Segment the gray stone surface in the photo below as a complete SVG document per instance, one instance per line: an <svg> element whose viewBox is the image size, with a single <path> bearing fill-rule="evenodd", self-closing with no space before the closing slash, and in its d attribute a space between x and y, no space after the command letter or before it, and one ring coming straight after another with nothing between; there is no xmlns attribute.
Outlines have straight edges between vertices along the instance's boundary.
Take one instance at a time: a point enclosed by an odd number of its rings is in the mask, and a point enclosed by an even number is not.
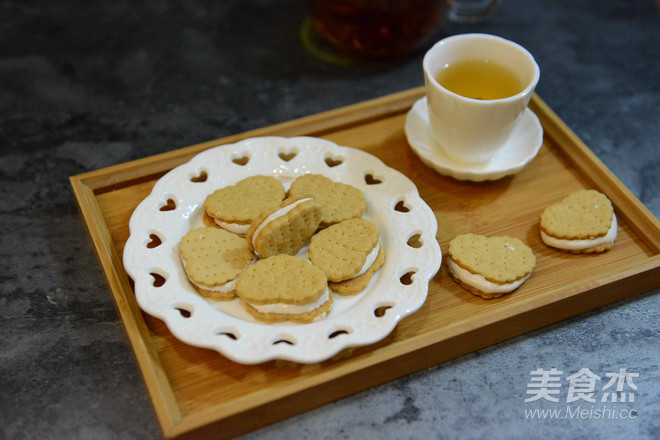
<svg viewBox="0 0 660 440"><path fill-rule="evenodd" d="M127 0L110 2L0 2L0 399L0 439L149 439L161 435L138 371L73 201L68 176L311 114L422 85L421 52L397 61L347 67L327 64L307 53L299 42L299 28L305 16L304 0L189 2L131 2ZM660 438L659 356L660 289L541 329L341 400L246 435L248 439L284 438L464 438ZM660 214L660 27L658 6L650 0L606 1L507 0L496 14L481 24L449 26L446 33L491 32L521 43L534 54L543 72L537 92L657 218ZM567 384L561 387L560 402L524 402L532 369L562 369L563 379L585 367L601 377L624 368L636 374L635 403L608 404L618 419L592 416L562 420L525 418L525 409L602 408L582 401L566 404Z"/></svg>

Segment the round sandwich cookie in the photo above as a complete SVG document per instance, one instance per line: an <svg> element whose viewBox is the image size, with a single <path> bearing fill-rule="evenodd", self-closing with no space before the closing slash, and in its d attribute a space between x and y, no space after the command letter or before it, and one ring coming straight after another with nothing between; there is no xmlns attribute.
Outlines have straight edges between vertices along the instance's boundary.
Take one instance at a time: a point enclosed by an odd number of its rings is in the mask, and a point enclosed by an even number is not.
<svg viewBox="0 0 660 440"><path fill-rule="evenodd" d="M209 219L218 226L235 234L245 235L251 223L261 212L278 206L285 197L285 189L279 180L271 176L255 175L244 179L231 186L221 188L213 192L206 197L204 204L205 218L208 227Z"/></svg>
<svg viewBox="0 0 660 440"><path fill-rule="evenodd" d="M569 194L560 202L546 208L540 216L540 232L543 242L547 245L566 252L575 253L599 253L604 252L612 248L617 237L617 219L611 201L603 194L595 190L579 190Z"/></svg>
<svg viewBox="0 0 660 440"><path fill-rule="evenodd" d="M293 181L289 190L289 197L311 197L318 201L322 206L323 212L323 218L321 223L321 227L325 227L347 219L361 217L364 213L366 209L367 203L366 199L361 191L353 186L339 182L335 182L325 176L314 174L307 174L298 177Z"/></svg>
<svg viewBox="0 0 660 440"><path fill-rule="evenodd" d="M375 224L369 220L362 218L356 218L343 221L320 231L311 238L309 249L309 258L312 263L322 269L328 277L330 287L334 292L345 295L352 295L358 293L366 288L374 274L383 266L385 259L385 252L379 242L379 231Z"/></svg>
<svg viewBox="0 0 660 440"><path fill-rule="evenodd" d="M486 299L499 297L520 287L529 277L536 264L536 258L531 249L519 239L506 236L499 236L489 237L470 233L458 235L450 241L448 251L448 268L451 275L462 287L476 295Z"/></svg>
<svg viewBox="0 0 660 440"><path fill-rule="evenodd" d="M246 238L250 246L261 259L280 254L296 255L318 229L322 216L321 205L311 198L307 197L300 198L287 198L279 206L261 213L253 222L247 232Z"/></svg>
<svg viewBox="0 0 660 440"><path fill-rule="evenodd" d="M280 254L260 260L250 266L239 276L237 284L237 294L243 301L248 312L257 319L266 322L274 322L288 320L297 322L308 323L322 319L330 312L332 305L332 297L327 285L327 278L321 269L313 265L308 261L297 257L284 254Z"/></svg>
<svg viewBox="0 0 660 440"><path fill-rule="evenodd" d="M236 279L239 273L255 260L245 239L237 235L216 227L204 227L191 230L181 239L179 248L183 266L189 280L200 294L209 298L230 300L236 296Z"/></svg>

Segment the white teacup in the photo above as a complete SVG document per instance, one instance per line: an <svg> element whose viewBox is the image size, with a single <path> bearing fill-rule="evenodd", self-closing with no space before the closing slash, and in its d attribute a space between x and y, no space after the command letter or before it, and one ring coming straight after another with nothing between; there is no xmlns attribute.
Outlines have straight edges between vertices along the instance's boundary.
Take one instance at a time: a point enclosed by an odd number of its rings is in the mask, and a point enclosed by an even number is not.
<svg viewBox="0 0 660 440"><path fill-rule="evenodd" d="M540 77L540 70L532 55L520 45L496 36L484 34L463 34L446 38L435 44L425 55L423 63L430 124L432 132L438 144L447 155L462 162L471 163L485 162L494 156L505 144L527 106ZM437 78L445 68L466 62L472 60L505 66L517 77L517 86L511 96L499 97L494 99L469 97L456 93L441 85ZM462 75L461 79L469 76Z"/></svg>

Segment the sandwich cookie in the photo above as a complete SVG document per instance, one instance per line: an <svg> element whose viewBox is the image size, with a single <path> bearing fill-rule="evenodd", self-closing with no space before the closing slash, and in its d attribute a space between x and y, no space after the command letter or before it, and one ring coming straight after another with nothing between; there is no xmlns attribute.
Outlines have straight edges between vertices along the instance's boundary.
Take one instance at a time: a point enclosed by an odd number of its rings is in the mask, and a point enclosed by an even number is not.
<svg viewBox="0 0 660 440"><path fill-rule="evenodd" d="M239 276L237 284L237 294L243 301L248 312L258 320L269 322L289 320L297 322L308 323L322 319L330 312L333 301L327 285L327 278L322 270L307 261L297 257L284 254L280 254L260 260L250 266Z"/></svg>
<svg viewBox="0 0 660 440"><path fill-rule="evenodd" d="M334 292L345 295L350 295L358 293L366 288L374 274L383 266L385 259L385 252L379 242L379 230L373 222L363 218L356 218L343 221L320 231L311 238L309 249L309 258L312 263L322 269L328 278L330 287Z"/></svg>
<svg viewBox="0 0 660 440"><path fill-rule="evenodd" d="M281 182L272 176L256 175L244 179L231 186L224 187L215 191L207 196L204 203L205 217L213 221L217 226L236 234L245 235L251 223L262 211L276 207L281 203L285 196L285 191Z"/></svg>
<svg viewBox="0 0 660 440"><path fill-rule="evenodd" d="M311 198L307 197L285 199L279 206L261 213L253 222L247 232L246 238L250 246L260 258L265 258L279 254L296 255L318 229L322 216L321 205Z"/></svg>
<svg viewBox="0 0 660 440"><path fill-rule="evenodd" d="M204 227L191 230L181 239L179 248L183 266L189 280L200 294L209 298L229 300L235 298L236 286L236 279L239 273L254 261L254 257L245 239L237 235L216 227Z"/></svg>
<svg viewBox="0 0 660 440"><path fill-rule="evenodd" d="M448 268L451 275L462 287L474 294L486 299L499 297L520 287L529 277L536 264L536 259L531 249L519 239L506 236L487 237L469 233L459 235L450 241L448 251Z"/></svg>
<svg viewBox="0 0 660 440"><path fill-rule="evenodd" d="M566 252L575 253L599 253L604 252L612 248L617 237L617 221L611 201L603 194L595 190L579 190L570 194L557 204L547 207L540 216L540 232L543 242L547 245Z"/></svg>
<svg viewBox="0 0 660 440"><path fill-rule="evenodd" d="M366 199L360 190L350 185L333 181L325 176L313 174L308 174L298 177L293 181L289 190L289 197L311 197L321 204L323 211L323 218L321 223L321 227L326 227L347 219L361 217L364 213L366 209L367 203Z"/></svg>

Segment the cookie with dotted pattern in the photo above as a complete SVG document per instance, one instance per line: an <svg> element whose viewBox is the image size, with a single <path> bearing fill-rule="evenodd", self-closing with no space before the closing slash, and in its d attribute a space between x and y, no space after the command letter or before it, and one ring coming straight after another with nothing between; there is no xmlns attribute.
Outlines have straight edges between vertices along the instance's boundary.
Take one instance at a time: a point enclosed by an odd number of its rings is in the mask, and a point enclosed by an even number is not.
<svg viewBox="0 0 660 440"><path fill-rule="evenodd" d="M246 238L250 246L260 258L265 258L279 254L296 255L317 230L322 218L321 205L311 198L307 197L295 198L286 198L282 204L273 209L262 212L253 222L247 232Z"/></svg>
<svg viewBox="0 0 660 440"><path fill-rule="evenodd" d="M448 255L448 268L451 275L460 285L471 292L484 298L495 298L515 290L527 280L536 265L536 258L532 250L519 239L507 236L496 236L490 237L468 233L459 235L449 242Z"/></svg>
<svg viewBox="0 0 660 440"><path fill-rule="evenodd" d="M244 235L252 222L263 211L277 207L285 197L285 189L281 182L273 176L256 175L245 178L233 185L217 189L207 196L204 203L205 222L208 226L208 219L210 219L217 225L232 232Z"/></svg>
<svg viewBox="0 0 660 440"><path fill-rule="evenodd" d="M236 278L248 265L254 261L254 256L244 238L219 228L211 227L203 227L188 231L182 238L179 245L180 255L186 275L197 291L204 296L216 299L234 299L236 290Z"/></svg>
<svg viewBox="0 0 660 440"><path fill-rule="evenodd" d="M285 254L281 254L262 259L251 265L239 276L237 283L237 294L243 301L248 312L257 319L268 322L274 322L288 320L307 323L323 318L330 312L333 300L327 285L327 278L322 270L309 262L298 257Z"/></svg>
<svg viewBox="0 0 660 440"><path fill-rule="evenodd" d="M611 201L603 194L595 190L586 189L576 191L571 193L558 203L548 207L541 213L539 225L542 239L547 245L560 250L573 253L597 253L606 251L612 248L617 235L617 221Z"/></svg>
<svg viewBox="0 0 660 440"><path fill-rule="evenodd" d="M330 226L314 235L311 239L309 247L309 258L311 262L322 269L327 275L331 289L336 293L347 294L355 294L366 288L372 277L384 263L385 253L379 242L380 233L376 225L370 220L363 218L352 218Z"/></svg>
<svg viewBox="0 0 660 440"><path fill-rule="evenodd" d="M351 185L334 181L322 175L314 174L306 174L296 178L292 183L288 193L290 197L312 197L322 205L323 216L321 226L325 227L347 219L361 217L366 210L367 202L363 192Z"/></svg>

